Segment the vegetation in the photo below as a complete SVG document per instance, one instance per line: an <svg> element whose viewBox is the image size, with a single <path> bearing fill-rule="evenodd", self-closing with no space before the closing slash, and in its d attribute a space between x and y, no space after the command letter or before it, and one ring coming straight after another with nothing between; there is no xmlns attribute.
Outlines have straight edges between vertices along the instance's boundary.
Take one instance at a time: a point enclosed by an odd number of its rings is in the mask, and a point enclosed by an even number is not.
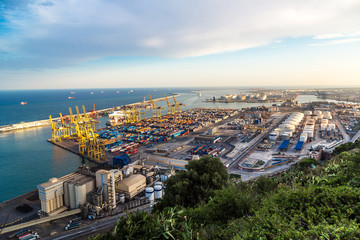
<svg viewBox="0 0 360 240"><path fill-rule="evenodd" d="M345 151L349 151L356 148L360 148L360 140L356 140L353 144L353 142L349 142L341 145L335 148L333 152L334 155L337 155Z"/></svg>
<svg viewBox="0 0 360 240"><path fill-rule="evenodd" d="M204 157L199 160L188 161L190 162L186 167L188 171L181 171L166 181L165 185L166 189L166 193L160 202L154 206L154 210L161 210L167 207L172 207L179 205L186 207L194 207L202 203L208 202L209 198L213 196L215 190L221 189L228 184L229 176L226 169L219 159L210 157Z"/></svg>
<svg viewBox="0 0 360 240"><path fill-rule="evenodd" d="M188 168L190 173L180 173L180 177L175 176L166 183L167 189L167 198L156 205L156 211L152 215L145 213L136 213L120 220L111 234L99 236L93 239L360 239L360 151L354 149L349 151L338 152L331 160L323 164L319 164L313 159L306 158L296 164L288 171L273 178L262 177L255 181L244 183L230 183L227 175L222 173L216 159L212 158L203 158L194 165L190 162ZM195 189L194 193L186 192L191 198L179 196L179 191L175 191L178 186L183 194L187 190ZM207 163L211 164L216 173L209 175L217 178L217 182L207 175L212 172ZM352 148L356 145L341 146L347 149ZM200 184L196 188L190 184ZM168 187L173 190L168 192ZM178 181L169 181L173 179Z"/></svg>

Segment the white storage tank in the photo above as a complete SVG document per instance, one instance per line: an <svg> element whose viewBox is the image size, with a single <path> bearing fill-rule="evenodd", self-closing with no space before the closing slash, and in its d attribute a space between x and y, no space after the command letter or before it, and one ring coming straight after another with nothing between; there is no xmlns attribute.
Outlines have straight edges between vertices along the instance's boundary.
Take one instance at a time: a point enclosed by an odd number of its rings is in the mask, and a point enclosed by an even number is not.
<svg viewBox="0 0 360 240"><path fill-rule="evenodd" d="M154 186L155 195L155 199L159 199L162 198L162 185L158 185L160 184Z"/></svg>
<svg viewBox="0 0 360 240"><path fill-rule="evenodd" d="M307 133L302 133L300 136L299 141L301 141L306 142L307 140Z"/></svg>
<svg viewBox="0 0 360 240"><path fill-rule="evenodd" d="M269 134L269 139L275 141L276 140L278 136L278 132L274 131Z"/></svg>
<svg viewBox="0 0 360 240"><path fill-rule="evenodd" d="M146 187L145 191L145 195L147 199L148 198L150 202L154 201L154 188L152 187Z"/></svg>
<svg viewBox="0 0 360 240"><path fill-rule="evenodd" d="M283 133L281 136L283 140L287 140L293 135L290 133Z"/></svg>
<svg viewBox="0 0 360 240"><path fill-rule="evenodd" d="M120 203L124 204L125 202L125 194L121 194L120 193L119 198Z"/></svg>
<svg viewBox="0 0 360 240"><path fill-rule="evenodd" d="M314 136L314 132L312 131L303 131L306 132L309 138L313 138Z"/></svg>
<svg viewBox="0 0 360 240"><path fill-rule="evenodd" d="M285 124L285 129L291 129L291 130L295 129L295 126L291 124Z"/></svg>
<svg viewBox="0 0 360 240"><path fill-rule="evenodd" d="M324 113L324 118L328 119L332 119L332 117L331 112L327 111L325 112Z"/></svg>

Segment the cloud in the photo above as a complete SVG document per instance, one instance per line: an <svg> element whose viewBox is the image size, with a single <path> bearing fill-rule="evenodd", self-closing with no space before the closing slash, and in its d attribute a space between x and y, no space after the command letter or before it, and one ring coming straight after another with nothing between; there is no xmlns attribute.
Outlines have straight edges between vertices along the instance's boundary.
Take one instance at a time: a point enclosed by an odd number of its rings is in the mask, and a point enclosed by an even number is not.
<svg viewBox="0 0 360 240"><path fill-rule="evenodd" d="M360 38L349 38L349 39L333 40L321 43L309 44L307 45L310 46L326 46L337 45L351 43L360 41Z"/></svg>
<svg viewBox="0 0 360 240"><path fill-rule="evenodd" d="M154 0L123 1L111 0L34 0L26 1L5 1L4 17L6 27L11 31L1 38L1 49L7 57L6 61L0 60L0 68L28 68L61 67L109 57L134 56L142 56L174 58L193 57L234 51L261 46L278 41L287 37L318 36L331 32L344 32L357 28L360 21L360 2L350 0L296 1L280 0L276 1L260 0L249 1L243 0L199 0L190 2L181 0L166 1Z"/></svg>
<svg viewBox="0 0 360 240"><path fill-rule="evenodd" d="M313 39L318 39L322 40L323 39L327 39L340 38L355 37L360 36L360 31L353 31L355 32L344 33L328 34L322 34L314 37Z"/></svg>

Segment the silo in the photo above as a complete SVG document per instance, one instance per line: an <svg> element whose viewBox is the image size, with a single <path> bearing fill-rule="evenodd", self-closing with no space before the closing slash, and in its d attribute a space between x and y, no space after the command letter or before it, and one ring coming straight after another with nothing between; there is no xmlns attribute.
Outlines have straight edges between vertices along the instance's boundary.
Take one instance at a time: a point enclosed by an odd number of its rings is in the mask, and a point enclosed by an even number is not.
<svg viewBox="0 0 360 240"><path fill-rule="evenodd" d="M90 194L88 193L92 193L90 192L94 191L95 187L95 181L92 177L91 180L87 181L86 184L86 191L87 199L86 199L89 203L91 199L90 197Z"/></svg>
<svg viewBox="0 0 360 240"><path fill-rule="evenodd" d="M70 207L69 192L68 182L64 182L64 204L65 206Z"/></svg>
<svg viewBox="0 0 360 240"><path fill-rule="evenodd" d="M69 192L69 205L71 209L75 209L76 207L76 203L75 188L74 184L69 182L68 184Z"/></svg>
<svg viewBox="0 0 360 240"><path fill-rule="evenodd" d="M81 183L74 185L75 191L75 204L76 208L78 208L86 202L86 183L81 184Z"/></svg>

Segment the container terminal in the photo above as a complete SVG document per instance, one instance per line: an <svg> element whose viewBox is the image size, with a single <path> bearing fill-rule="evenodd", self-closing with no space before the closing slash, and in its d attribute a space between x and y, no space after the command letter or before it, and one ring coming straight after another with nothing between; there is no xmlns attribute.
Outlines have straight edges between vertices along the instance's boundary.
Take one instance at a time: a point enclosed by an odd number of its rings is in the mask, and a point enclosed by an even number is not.
<svg viewBox="0 0 360 240"><path fill-rule="evenodd" d="M172 103L165 95L167 109L157 106L155 101L151 100L152 117L147 119L142 117L142 109L140 105L119 107L117 116L112 116L107 127L96 130L97 114L87 112L76 107L74 113L70 107L68 116L61 115L58 119L49 118L52 133L52 137L49 142L97 163L96 167L81 166L77 171L58 178L52 178L38 185L36 190L0 204L0 237L12 239L54 239L77 238L90 235L114 225L118 217L124 215L126 211L150 210L152 205L166 193L164 182L178 171L184 170L188 160L196 160L205 155L217 157L224 163L230 173L240 175L244 181L264 175L273 175L286 170L294 163L304 157L311 157L319 160L327 158L335 147L345 142L354 141L360 136L360 125L357 120L360 114L358 105L321 102L314 102L307 104L299 104L290 99L278 107L255 107L240 109L197 108L184 111L173 95Z"/></svg>

